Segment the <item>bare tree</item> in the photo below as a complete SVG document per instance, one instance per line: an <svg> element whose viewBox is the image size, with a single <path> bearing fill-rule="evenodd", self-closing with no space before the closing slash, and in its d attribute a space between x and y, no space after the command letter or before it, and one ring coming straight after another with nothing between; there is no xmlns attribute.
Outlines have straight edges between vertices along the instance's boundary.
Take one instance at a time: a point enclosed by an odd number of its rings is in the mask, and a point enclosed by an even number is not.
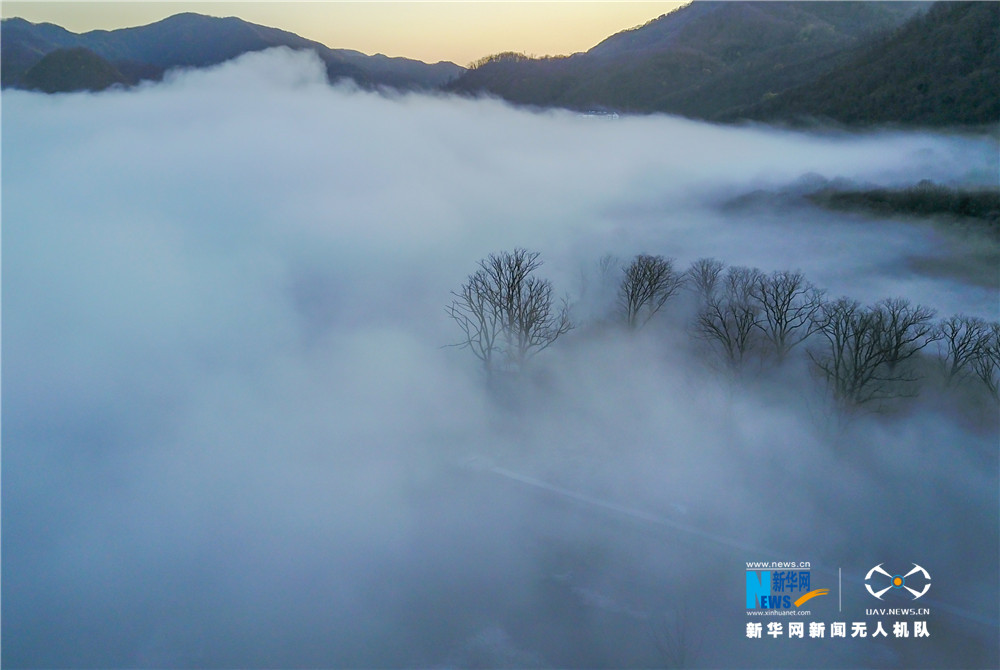
<svg viewBox="0 0 1000 670"><path fill-rule="evenodd" d="M710 297L697 320L697 330L703 338L720 345L729 363L734 366L739 366L744 360L753 343L753 333L759 328L760 314L759 305L754 296L755 287L761 275L760 271L755 268L737 267L730 267L722 279L721 288Z"/></svg>
<svg viewBox="0 0 1000 670"><path fill-rule="evenodd" d="M723 263L713 258L700 258L692 263L691 267L687 271L688 280L697 292L703 304L714 296L720 275L725 267Z"/></svg>
<svg viewBox="0 0 1000 670"><path fill-rule="evenodd" d="M783 359L791 349L813 333L815 328L814 317L822 304L822 293L806 280L800 272L776 271L769 275L761 275L757 277L753 296L760 306L760 318L756 325L771 345L779 359Z"/></svg>
<svg viewBox="0 0 1000 670"><path fill-rule="evenodd" d="M975 362L990 345L990 327L983 319L964 315L955 315L941 321L938 327L938 349L944 368L945 379L949 384L971 373Z"/></svg>
<svg viewBox="0 0 1000 670"><path fill-rule="evenodd" d="M809 350L809 357L825 377L837 399L845 403L861 404L885 396L888 380L878 374L885 362L876 319L870 310L862 308L859 302L845 297L821 306L816 319L817 331L827 340L827 346L821 350Z"/></svg>
<svg viewBox="0 0 1000 670"><path fill-rule="evenodd" d="M469 348L475 356L481 360L488 375L492 374L501 344L498 339L502 331L502 318L499 310L493 299L495 291L485 270L481 269L469 276L459 291L451 293L455 299L445 308L448 315L456 322L463 332L463 340L455 346Z"/></svg>
<svg viewBox="0 0 1000 670"><path fill-rule="evenodd" d="M666 259L661 256L637 255L624 271L625 275L619 288L619 302L627 324L630 329L636 329L645 325L661 308L666 301L676 293L683 281L683 276L674 270L672 259Z"/></svg>
<svg viewBox="0 0 1000 670"><path fill-rule="evenodd" d="M551 283L532 274L541 264L538 253L519 248L513 251L493 254L479 262L480 268L470 276L460 290L453 293L454 301L445 309L462 330L463 338L456 346L470 349L483 363L489 375L500 365L519 370L532 357L549 346L561 335L572 329L565 300L559 307L554 303Z"/></svg>
<svg viewBox="0 0 1000 670"><path fill-rule="evenodd" d="M977 376L983 382L994 399L1000 398L1000 323L993 322L989 324L989 335L986 345L980 348L978 355L973 360L972 365Z"/></svg>
<svg viewBox="0 0 1000 670"><path fill-rule="evenodd" d="M900 298L880 300L872 309L879 321L882 339L882 344L888 366L892 369L903 361L908 359L939 337L933 322L935 311L921 306L911 306L910 301Z"/></svg>
<svg viewBox="0 0 1000 670"><path fill-rule="evenodd" d="M816 330L826 339L827 347L810 351L809 356L827 380L836 398L846 404L861 405L872 401L904 395L914 395L905 384L918 378L901 364L927 345L934 336L930 322L934 312L919 306L911 307L907 301L899 299L882 301L869 308L862 308L857 301L841 298L833 302L824 304L816 315Z"/></svg>

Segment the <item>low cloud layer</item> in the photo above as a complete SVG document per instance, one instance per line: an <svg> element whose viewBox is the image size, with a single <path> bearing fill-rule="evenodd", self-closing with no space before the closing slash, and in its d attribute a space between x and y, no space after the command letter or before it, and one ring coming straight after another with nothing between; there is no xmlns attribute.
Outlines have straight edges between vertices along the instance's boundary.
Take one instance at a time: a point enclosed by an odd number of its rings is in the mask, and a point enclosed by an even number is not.
<svg viewBox="0 0 1000 670"><path fill-rule="evenodd" d="M885 186L992 183L997 175L997 143L989 139L907 132L800 134L764 128L720 127L660 116L611 120L517 110L497 101L370 93L326 84L322 64L308 55L278 49L129 91L51 96L4 91L3 664L12 667L257 667L646 666L676 664L679 647L692 666L981 667L996 664L997 472L995 405L954 411L919 398L908 410L839 422L804 363L735 382L701 359L680 321L668 317L632 337L577 328L540 356L531 375L503 397L487 390L474 357L452 346L460 334L443 309L481 257L518 246L541 252L542 270L582 317L595 315L593 272L602 255L664 254L683 266L704 255L765 270L798 269L822 289L868 302L896 295L938 310L998 319L997 286L919 268L962 263L963 243L923 224L831 213L797 204L728 207L740 194L784 189L812 176ZM869 598L859 579L880 561L925 564L935 577L929 640L746 640L742 608L745 560L812 560L825 587L845 574L842 614L832 601L815 605L821 620L861 620Z"/></svg>

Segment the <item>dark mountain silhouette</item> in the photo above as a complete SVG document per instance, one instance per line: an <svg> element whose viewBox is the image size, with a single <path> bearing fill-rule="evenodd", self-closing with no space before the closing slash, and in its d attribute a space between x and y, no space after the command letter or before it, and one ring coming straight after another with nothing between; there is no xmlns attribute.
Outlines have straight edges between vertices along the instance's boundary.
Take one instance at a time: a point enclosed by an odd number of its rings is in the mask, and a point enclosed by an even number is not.
<svg viewBox="0 0 1000 670"><path fill-rule="evenodd" d="M115 84L126 84L127 80L123 74L109 62L90 50L82 47L58 49L47 54L27 71L22 79L23 85L27 88L50 93L84 90L97 91L103 90Z"/></svg>
<svg viewBox="0 0 1000 670"><path fill-rule="evenodd" d="M325 63L330 81L348 77L364 86L436 89L469 94L489 93L520 104L609 112L665 112L714 121L810 122L817 119L849 124L975 125L1000 121L1000 2L844 2L757 2L699 0L637 28L610 36L585 53L538 59L511 52L485 57L466 70L452 63L427 64L418 61L330 48L286 31L238 20L183 13L143 27L76 34L51 24L34 24L13 17L0 23L0 64L3 85L53 90L94 89L114 83L158 79L168 68L210 66L249 52L276 46L314 50ZM87 52L62 53L37 71L46 54L83 47Z"/></svg>
<svg viewBox="0 0 1000 670"><path fill-rule="evenodd" d="M143 79L157 79L168 69L176 67L203 67L220 63L245 53L277 46L314 50L324 62L330 79L350 78L363 85L388 85L403 88L435 88L459 75L464 69L452 63L428 64L410 59L367 56L356 51L331 49L321 44L286 31L250 23L234 17L220 18L185 12L146 26L109 31L99 30L77 34L51 24L34 24L19 18L5 19L0 26L0 58L3 86L22 86L25 74L48 53L62 48L83 47L111 63L130 84Z"/></svg>
<svg viewBox="0 0 1000 670"><path fill-rule="evenodd" d="M487 92L518 103L560 106L583 110L598 107L633 112L668 112L706 119L730 118L734 110L745 109L779 93L811 82L849 61L855 50L896 29L907 20L926 11L930 4L903 2L695 2L637 28L613 35L587 52L567 57L530 59L518 54L505 54L483 59L448 86L449 90L470 93Z"/></svg>
<svg viewBox="0 0 1000 670"><path fill-rule="evenodd" d="M815 118L849 124L898 123L932 125L978 125L1000 122L1000 4L993 2L949 2L936 4L926 15L915 19L884 40L872 44L858 53L847 63L812 82L792 89L748 109L738 111L733 117L792 121Z"/></svg>

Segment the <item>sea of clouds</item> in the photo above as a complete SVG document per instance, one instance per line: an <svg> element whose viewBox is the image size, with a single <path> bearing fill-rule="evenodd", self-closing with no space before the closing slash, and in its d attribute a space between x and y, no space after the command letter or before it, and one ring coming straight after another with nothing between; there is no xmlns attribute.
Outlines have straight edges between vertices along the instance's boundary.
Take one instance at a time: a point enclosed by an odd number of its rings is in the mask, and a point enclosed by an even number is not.
<svg viewBox="0 0 1000 670"><path fill-rule="evenodd" d="M925 180L954 185L995 184L998 156L995 138L899 131L800 133L763 127L724 127L664 116L606 119L515 109L499 101L366 91L327 84L321 62L311 54L271 49L207 70L170 73L162 83L92 94L3 93L3 663L10 667L608 667L668 665L806 667L984 667L997 664L997 406L955 408L918 400L891 413L839 420L804 362L734 381L699 355L681 319L669 316L632 337L586 325L601 314L592 286L602 255L664 254L683 266L704 255L765 270L796 269L831 295L871 301L899 296L939 311L998 319L997 286L959 274L919 270L960 264L969 244L926 224L823 211L799 201L765 199L733 207L739 195L780 192L817 178L896 188ZM543 274L572 304L580 326L539 356L531 373L500 398L481 375L444 308L480 258L517 246L541 252ZM748 640L745 634L744 561L811 560L814 585L833 588L842 569L842 600L814 599L817 621L867 620L863 576L874 564L924 565L933 575L929 640Z"/></svg>

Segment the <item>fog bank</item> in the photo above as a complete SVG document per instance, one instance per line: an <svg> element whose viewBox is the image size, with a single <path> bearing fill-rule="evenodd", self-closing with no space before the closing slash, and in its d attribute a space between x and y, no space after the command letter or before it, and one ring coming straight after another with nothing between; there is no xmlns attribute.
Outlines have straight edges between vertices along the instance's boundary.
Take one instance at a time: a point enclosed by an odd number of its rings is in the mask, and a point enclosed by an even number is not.
<svg viewBox="0 0 1000 670"><path fill-rule="evenodd" d="M931 226L781 203L734 209L724 204L748 192L779 190L816 176L893 187L919 183L995 184L999 149L994 139L908 132L802 134L765 128L720 127L664 116L602 120L559 111L532 113L490 100L374 93L327 85L321 62L308 54L274 50L128 91L48 96L14 90L3 94L3 664L10 667L647 667L686 664L696 667L987 667L997 664L997 406L954 409L925 395L898 412L839 420L804 361L735 381L701 357L677 312L688 296L667 304L663 319L631 337L595 328L594 268L603 255L663 254L683 267L701 256L771 270L796 269L827 292L868 302L899 296L949 314L999 318L998 287L939 270L963 262L964 243ZM860 580L875 563L924 564L935 578L927 640L748 640L745 634L744 561L812 560L817 586L833 587L838 566L845 576L843 601L815 599L819 621L861 620L872 603ZM580 325L538 357L532 371L501 394L489 391L474 356L453 346L460 334L443 309L481 257L516 246L541 252L543 274L572 304ZM499 474L514 472L580 498Z"/></svg>

